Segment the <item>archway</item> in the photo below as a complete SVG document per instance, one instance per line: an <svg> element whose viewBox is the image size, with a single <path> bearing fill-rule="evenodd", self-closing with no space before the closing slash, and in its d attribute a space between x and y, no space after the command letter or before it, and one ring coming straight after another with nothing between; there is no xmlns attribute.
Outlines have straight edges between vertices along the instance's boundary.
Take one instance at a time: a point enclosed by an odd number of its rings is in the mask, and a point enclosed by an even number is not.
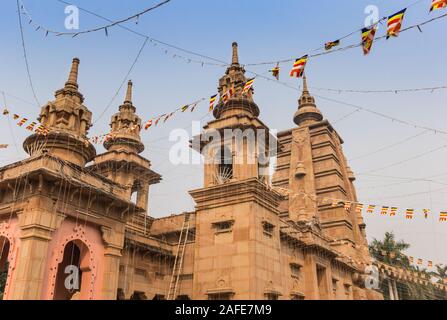
<svg viewBox="0 0 447 320"><path fill-rule="evenodd" d="M65 246L62 261L59 263L56 276L56 281L54 287L54 300L84 300L89 298L92 289L90 285L92 272L90 264L90 253L88 248L81 240L74 240L69 242Z"/></svg>
<svg viewBox="0 0 447 320"><path fill-rule="evenodd" d="M9 240L5 237L0 236L0 300L3 300L3 296L5 291L7 279L8 277L9 264L8 263L9 259L10 244Z"/></svg>

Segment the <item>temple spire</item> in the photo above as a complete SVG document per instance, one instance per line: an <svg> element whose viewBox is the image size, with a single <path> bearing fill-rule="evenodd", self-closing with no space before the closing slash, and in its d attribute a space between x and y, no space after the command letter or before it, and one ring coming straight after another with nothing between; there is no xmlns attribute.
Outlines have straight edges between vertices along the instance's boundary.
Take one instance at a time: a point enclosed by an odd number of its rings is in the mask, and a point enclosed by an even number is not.
<svg viewBox="0 0 447 320"><path fill-rule="evenodd" d="M78 85L77 81L78 77L78 73L80 61L78 58L73 58L72 63L71 69L69 75L67 82L65 84L65 88L69 88L77 90L78 89Z"/></svg>
<svg viewBox="0 0 447 320"><path fill-rule="evenodd" d="M126 93L126 97L124 103L128 103L132 104L132 88L133 84L131 80L129 80L128 83L127 91Z"/></svg>
<svg viewBox="0 0 447 320"><path fill-rule="evenodd" d="M306 74L304 72L303 77L303 94L307 93L308 95L309 93L308 87Z"/></svg>
<svg viewBox="0 0 447 320"><path fill-rule="evenodd" d="M301 97L298 100L298 110L294 116L294 121L298 126L311 124L322 120L323 118L321 111L316 106L314 97L310 95L308 88L308 84L306 75L304 73L303 78L303 89Z"/></svg>
<svg viewBox="0 0 447 320"><path fill-rule="evenodd" d="M238 50L238 46L237 42L233 42L232 47L232 65L239 65Z"/></svg>

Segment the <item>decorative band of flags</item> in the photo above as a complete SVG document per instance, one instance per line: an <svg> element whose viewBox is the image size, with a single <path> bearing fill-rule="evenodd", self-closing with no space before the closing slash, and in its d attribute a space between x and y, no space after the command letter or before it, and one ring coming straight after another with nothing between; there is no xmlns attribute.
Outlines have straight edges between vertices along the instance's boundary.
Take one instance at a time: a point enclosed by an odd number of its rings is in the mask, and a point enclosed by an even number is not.
<svg viewBox="0 0 447 320"><path fill-rule="evenodd" d="M421 266L424 264L424 260L420 258L416 258L412 256L408 256L404 255L408 260L410 264L415 264L413 263L417 262L417 265ZM392 252L389 252L385 250L382 250L378 253L382 256L388 256L393 259L396 258L396 254ZM435 265L434 264L432 260L427 260L427 267L431 268Z"/></svg>
<svg viewBox="0 0 447 320"><path fill-rule="evenodd" d="M332 208L338 207L342 205L345 210L349 212L354 204L356 214L361 214L365 208L365 204L350 201L334 199L330 199L324 198L322 203L327 203L325 202L330 201ZM380 206L379 214L384 216L389 214L389 216L396 216L399 211L399 207ZM405 209L405 218L408 220L412 220L415 215L415 209L411 208ZM374 213L378 206L373 204L369 204L366 208L366 213L370 214ZM447 211L441 211L439 217L439 221L443 222L447 222ZM431 212L430 209L425 208L420 211L427 220Z"/></svg>
<svg viewBox="0 0 447 320"><path fill-rule="evenodd" d="M387 31L386 38L397 37L402 30L403 22L407 8L404 8L396 13L381 19L371 26L361 29L361 42L364 55L368 55L371 51L378 27L378 23L387 20ZM298 78L302 76L309 56L307 55L295 60L290 76ZM447 0L432 0L429 12L447 7ZM342 39L347 38L345 37L333 41L329 41L324 44L324 49L327 51L331 50L341 44ZM279 81L279 75L280 67L279 69L279 62L274 69L268 71Z"/></svg>
<svg viewBox="0 0 447 320"><path fill-rule="evenodd" d="M49 133L49 129L42 125L43 124L39 124L35 121L31 121L26 127L26 130L30 131L34 131L36 133L40 135L46 135ZM17 126L22 127L28 122L28 118L24 117L21 116L17 114L13 114L12 116L13 120L17 120L20 119L16 124ZM9 116L10 114L9 110L5 107L1 113L5 116Z"/></svg>

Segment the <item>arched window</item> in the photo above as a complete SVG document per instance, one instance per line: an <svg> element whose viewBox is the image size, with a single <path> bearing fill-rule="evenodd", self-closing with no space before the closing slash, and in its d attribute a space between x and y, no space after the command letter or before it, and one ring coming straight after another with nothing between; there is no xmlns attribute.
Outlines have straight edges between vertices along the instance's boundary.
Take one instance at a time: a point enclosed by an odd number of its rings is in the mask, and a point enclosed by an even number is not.
<svg viewBox="0 0 447 320"><path fill-rule="evenodd" d="M74 240L67 243L64 250L63 260L59 263L57 273L53 300L58 300L87 299L90 293L91 270L89 265L90 259L90 253L88 247L82 242L78 240Z"/></svg>
<svg viewBox="0 0 447 320"><path fill-rule="evenodd" d="M10 244L7 238L3 237L0 237L0 300L3 300L4 290L5 290L8 273L8 257L10 248Z"/></svg>
<svg viewBox="0 0 447 320"><path fill-rule="evenodd" d="M222 146L221 151L219 155L218 162L217 182L220 183L224 183L232 179L233 177L233 158L231 150L228 146Z"/></svg>

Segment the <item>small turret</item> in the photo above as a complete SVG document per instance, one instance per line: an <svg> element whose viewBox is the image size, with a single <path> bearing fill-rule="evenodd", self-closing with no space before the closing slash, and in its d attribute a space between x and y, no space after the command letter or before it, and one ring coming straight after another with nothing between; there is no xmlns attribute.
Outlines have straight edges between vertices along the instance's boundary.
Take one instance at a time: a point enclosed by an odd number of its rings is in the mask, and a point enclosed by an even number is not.
<svg viewBox="0 0 447 320"><path fill-rule="evenodd" d="M132 95L133 83L129 79L125 99L123 103L119 108L119 112L112 116L110 127L111 127L111 137L104 142L104 147L108 150L114 150L123 149L129 152L140 153L144 150L144 146L141 141L140 135L141 127L141 119L136 113L136 109L132 101Z"/></svg>
<svg viewBox="0 0 447 320"><path fill-rule="evenodd" d="M220 100L214 111L213 115L217 119L236 114L245 114L254 117L259 117L259 108L253 100L253 91L250 90L244 94L243 91L244 86L248 79L245 76L245 68L239 64L238 44L233 41L232 48L232 61L226 71L224 76L220 78L218 90L220 96ZM222 98L226 95L226 99Z"/></svg>
<svg viewBox="0 0 447 320"><path fill-rule="evenodd" d="M55 100L47 103L42 109L38 119L42 125L46 127L50 132L45 136L34 134L27 138L24 143L24 148L31 156L35 155L36 149L32 147L38 143L44 146L38 149L38 153L42 151L78 165L83 166L95 156L96 152L92 144L88 141L87 137L88 131L92 124L92 114L87 107L83 105L84 99L83 95L78 91L78 77L80 60L74 57L71 67L69 75L64 87L55 92Z"/></svg>
<svg viewBox="0 0 447 320"><path fill-rule="evenodd" d="M310 95L308 88L306 74L303 77L303 91L301 96L298 101L299 106L297 111L294 116L294 121L298 126L303 126L317 122L321 121L323 118L321 111L316 106L314 97Z"/></svg>

